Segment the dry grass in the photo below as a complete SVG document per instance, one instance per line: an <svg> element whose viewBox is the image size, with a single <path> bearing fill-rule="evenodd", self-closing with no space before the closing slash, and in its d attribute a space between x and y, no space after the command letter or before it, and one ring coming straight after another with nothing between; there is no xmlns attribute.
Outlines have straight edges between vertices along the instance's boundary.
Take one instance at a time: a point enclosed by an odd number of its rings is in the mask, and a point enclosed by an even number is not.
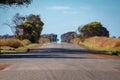
<svg viewBox="0 0 120 80"><path fill-rule="evenodd" d="M25 39L26 40L21 40L14 38L9 38L5 39L0 39L0 46L4 49L8 49L17 48L21 46L29 45L31 42L29 40Z"/></svg>
<svg viewBox="0 0 120 80"><path fill-rule="evenodd" d="M4 50L16 50L12 47L6 46L1 46L1 49Z"/></svg>
<svg viewBox="0 0 120 80"><path fill-rule="evenodd" d="M31 44L30 40L26 39L25 39L21 41L23 45L27 45Z"/></svg>
<svg viewBox="0 0 120 80"><path fill-rule="evenodd" d="M20 40L13 38L9 38L7 39L0 39L0 46L7 46L15 48L17 48L21 46L23 46L23 45Z"/></svg>
<svg viewBox="0 0 120 80"><path fill-rule="evenodd" d="M11 65L12 64L0 64L0 70L3 70Z"/></svg>
<svg viewBox="0 0 120 80"><path fill-rule="evenodd" d="M97 48L104 48L110 50L120 51L120 39L114 38L100 37L95 36L97 37L92 37L85 40L84 43L88 43L88 44L92 45Z"/></svg>
<svg viewBox="0 0 120 80"><path fill-rule="evenodd" d="M80 39L81 38L75 38L70 41L70 42L74 44L77 44L78 45L82 43Z"/></svg>
<svg viewBox="0 0 120 80"><path fill-rule="evenodd" d="M50 42L50 40L46 38L40 38L39 41L40 44L44 44L45 43Z"/></svg>

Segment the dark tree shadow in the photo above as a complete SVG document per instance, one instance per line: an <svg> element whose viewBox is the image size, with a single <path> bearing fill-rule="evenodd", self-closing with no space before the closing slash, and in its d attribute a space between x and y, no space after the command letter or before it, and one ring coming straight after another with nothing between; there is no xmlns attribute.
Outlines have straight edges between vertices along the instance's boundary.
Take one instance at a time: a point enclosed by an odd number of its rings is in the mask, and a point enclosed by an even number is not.
<svg viewBox="0 0 120 80"><path fill-rule="evenodd" d="M71 49L57 48L41 48L39 49L29 49L29 53L18 53L14 54L0 55L0 59L11 59L26 58L42 58L40 59L45 58L57 58L60 59L58 58L69 59L97 59L95 58L89 57L75 56L71 56L75 54L88 54L89 52L83 49ZM73 54L71 55L69 54Z"/></svg>
<svg viewBox="0 0 120 80"><path fill-rule="evenodd" d="M36 53L57 53L70 54L79 54L88 53L88 51L83 49L72 49L58 48L42 48L38 49L30 49L30 52L33 53L33 52Z"/></svg>

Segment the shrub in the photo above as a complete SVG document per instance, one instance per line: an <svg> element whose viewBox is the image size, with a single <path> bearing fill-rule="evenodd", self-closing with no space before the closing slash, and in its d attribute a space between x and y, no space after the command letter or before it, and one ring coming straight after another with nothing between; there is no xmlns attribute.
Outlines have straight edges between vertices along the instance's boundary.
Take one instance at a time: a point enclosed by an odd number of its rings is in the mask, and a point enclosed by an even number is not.
<svg viewBox="0 0 120 80"><path fill-rule="evenodd" d="M81 42L80 38L75 38L70 41L70 42L74 44L78 44L77 45L81 44Z"/></svg>
<svg viewBox="0 0 120 80"><path fill-rule="evenodd" d="M120 51L112 51L110 52L114 55L120 55Z"/></svg>
<svg viewBox="0 0 120 80"><path fill-rule="evenodd" d="M10 38L8 39L0 39L0 46L7 46L15 48L17 48L21 46L23 46L23 45L20 40L14 38Z"/></svg>
<svg viewBox="0 0 120 80"><path fill-rule="evenodd" d="M26 39L25 39L21 41L23 45L29 45L31 43L30 40Z"/></svg>
<svg viewBox="0 0 120 80"><path fill-rule="evenodd" d="M46 38L40 38L39 41L40 44L44 44L45 43L50 42L50 40Z"/></svg>
<svg viewBox="0 0 120 80"><path fill-rule="evenodd" d="M82 33L82 37L87 38L95 36L104 36L109 37L109 31L104 27L103 26L100 22L94 22L84 25L82 28L81 27L79 31Z"/></svg>

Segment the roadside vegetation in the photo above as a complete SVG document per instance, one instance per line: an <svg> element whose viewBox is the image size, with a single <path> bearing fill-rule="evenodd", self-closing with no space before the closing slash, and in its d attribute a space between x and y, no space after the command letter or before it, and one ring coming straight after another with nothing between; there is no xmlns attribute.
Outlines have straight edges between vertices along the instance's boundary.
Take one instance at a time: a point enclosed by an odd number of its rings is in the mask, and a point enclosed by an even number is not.
<svg viewBox="0 0 120 80"><path fill-rule="evenodd" d="M58 41L57 34L41 34L41 33L43 29L44 24L41 19L39 15L37 15L31 14L27 16L23 16L18 13L16 13L16 15L12 18L11 23L12 24L8 24L8 22L5 23L5 25L9 26L11 29L14 35L14 38L0 38L0 49L2 53L9 52L27 52L30 48L34 48L39 47L43 44L47 42L56 42ZM82 45L90 49L94 50L103 51L107 51L108 54L120 55L120 38L110 38L109 36L109 32L106 27L105 27L99 22L92 22L87 24L86 24L82 26L78 27L78 31L79 33L74 32L76 31L70 31L62 34L61 37L61 41L64 42L71 43L79 45ZM14 30L13 28L14 26Z"/></svg>
<svg viewBox="0 0 120 80"><path fill-rule="evenodd" d="M101 51L102 53L102 51L108 53L106 54L120 55L120 39L114 38L101 37L95 36L96 37L92 37L84 40L86 41L82 42L79 40L78 43L79 41L79 45L83 45L88 48L92 50L94 50Z"/></svg>
<svg viewBox="0 0 120 80"><path fill-rule="evenodd" d="M73 31L69 32L68 32L61 35L61 42L68 42L69 43L71 39L74 39L76 35L77 34Z"/></svg>
<svg viewBox="0 0 120 80"><path fill-rule="evenodd" d="M28 40L27 39L21 40L14 38L9 38L5 39L0 39L0 46L2 55L4 53L12 53L16 52L14 53L19 52L27 52L28 49L32 48L36 48L41 46L45 43L49 42L49 40L44 38L40 38L38 43L32 43Z"/></svg>
<svg viewBox="0 0 120 80"><path fill-rule="evenodd" d="M89 23L82 26L78 27L79 34L75 33L71 36L69 32L62 35L61 36L62 41L78 45L81 45L88 49L93 50L100 52L105 52L107 54L120 55L120 38L114 38L116 37L110 38L109 35L109 31L104 27L103 26L100 22L91 22L93 23ZM65 35L69 35L69 37L67 36ZM70 41L67 41L68 40Z"/></svg>
<svg viewBox="0 0 120 80"><path fill-rule="evenodd" d="M43 28L44 23L41 20L40 16L38 15L31 14L27 16L23 16L18 13L16 13L16 15L12 18L11 23L6 22L5 25L9 26L12 31L14 35L14 37L12 38L4 38L6 39L2 38L0 40L0 46L2 50L1 52L3 53L4 52L24 52L28 49L26 48L32 48L36 46L37 45L39 45L39 42L38 42L40 38L41 32Z"/></svg>

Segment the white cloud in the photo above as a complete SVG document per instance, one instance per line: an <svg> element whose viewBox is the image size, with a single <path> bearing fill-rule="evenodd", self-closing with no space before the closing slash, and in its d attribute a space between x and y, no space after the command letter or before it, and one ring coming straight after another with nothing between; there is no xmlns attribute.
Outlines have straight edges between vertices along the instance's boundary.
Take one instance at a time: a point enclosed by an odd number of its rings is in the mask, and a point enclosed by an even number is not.
<svg viewBox="0 0 120 80"><path fill-rule="evenodd" d="M69 10L73 8L66 6L51 6L46 8L48 10Z"/></svg>

